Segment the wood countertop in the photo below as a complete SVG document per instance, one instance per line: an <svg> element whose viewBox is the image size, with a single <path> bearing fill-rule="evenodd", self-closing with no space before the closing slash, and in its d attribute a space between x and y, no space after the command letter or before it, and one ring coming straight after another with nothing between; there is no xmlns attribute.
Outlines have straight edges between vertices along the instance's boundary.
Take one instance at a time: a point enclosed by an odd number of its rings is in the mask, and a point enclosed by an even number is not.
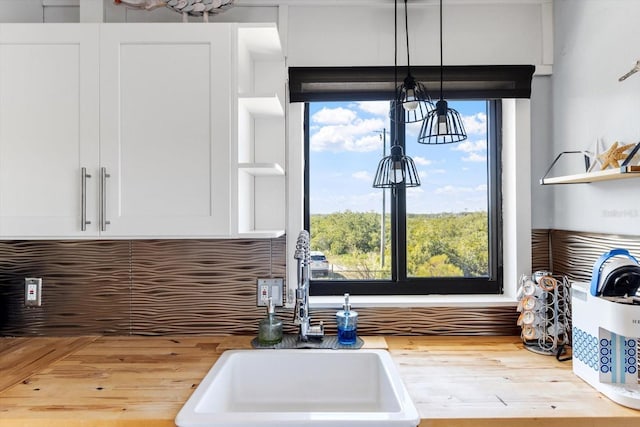
<svg viewBox="0 0 640 427"><path fill-rule="evenodd" d="M118 427L142 426L173 427L176 414L216 360L226 349L249 348L252 337L74 337L70 338L0 338L0 426L5 427L75 426ZM421 415L421 427L494 427L537 426L553 427L640 426L640 412L612 403L572 373L571 362L558 362L553 357L537 355L524 349L518 337L394 337L365 337L365 346L371 348L388 348Z"/></svg>

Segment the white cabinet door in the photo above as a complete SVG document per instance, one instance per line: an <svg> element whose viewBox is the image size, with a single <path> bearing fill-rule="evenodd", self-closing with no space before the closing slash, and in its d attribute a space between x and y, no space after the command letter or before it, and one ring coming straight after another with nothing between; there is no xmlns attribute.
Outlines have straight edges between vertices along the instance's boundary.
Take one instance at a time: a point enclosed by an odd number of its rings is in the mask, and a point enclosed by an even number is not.
<svg viewBox="0 0 640 427"><path fill-rule="evenodd" d="M108 176L104 182L106 204L101 236L163 236L167 237L228 236L230 232L229 184L230 162L230 111L232 101L230 83L230 42L231 26L226 24L207 25L203 24L105 24L101 26L100 109L100 161Z"/></svg>
<svg viewBox="0 0 640 427"><path fill-rule="evenodd" d="M82 202L81 169L86 167L90 174L97 169L99 152L98 74L98 26L89 24L1 24L0 29L0 238L45 237L77 237L97 235L96 220L96 204L89 202L86 206L87 220L92 222L82 232L81 221ZM96 200L97 177L93 175L86 179L87 200Z"/></svg>

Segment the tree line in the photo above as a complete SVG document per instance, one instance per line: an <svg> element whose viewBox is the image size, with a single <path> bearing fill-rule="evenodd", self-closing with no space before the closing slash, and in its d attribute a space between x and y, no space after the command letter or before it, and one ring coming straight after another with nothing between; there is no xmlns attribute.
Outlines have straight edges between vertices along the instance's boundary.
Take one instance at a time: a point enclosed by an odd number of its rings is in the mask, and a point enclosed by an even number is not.
<svg viewBox="0 0 640 427"><path fill-rule="evenodd" d="M488 275L488 219L487 212L427 214L407 214L407 267L409 276L420 277L475 277ZM312 250L323 251L331 263L340 265L343 269L355 272L351 278L381 278L388 277L391 242L390 219L386 218L385 225L384 256L381 252L381 214L373 212L359 212L345 211L336 213L312 215L310 229ZM382 265L383 258L387 261Z"/></svg>

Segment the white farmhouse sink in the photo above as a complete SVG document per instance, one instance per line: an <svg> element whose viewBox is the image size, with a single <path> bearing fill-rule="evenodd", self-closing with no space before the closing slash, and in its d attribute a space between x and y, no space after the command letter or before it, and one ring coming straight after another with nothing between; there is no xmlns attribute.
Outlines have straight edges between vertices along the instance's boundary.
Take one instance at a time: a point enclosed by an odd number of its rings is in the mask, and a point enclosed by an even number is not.
<svg viewBox="0 0 640 427"><path fill-rule="evenodd" d="M419 415L404 386L390 355L385 350L235 350L227 351L219 358L178 414L175 420L178 427L239 427L248 426L267 427L283 426L348 427L352 426L367 427L397 426L414 427L419 424Z"/></svg>

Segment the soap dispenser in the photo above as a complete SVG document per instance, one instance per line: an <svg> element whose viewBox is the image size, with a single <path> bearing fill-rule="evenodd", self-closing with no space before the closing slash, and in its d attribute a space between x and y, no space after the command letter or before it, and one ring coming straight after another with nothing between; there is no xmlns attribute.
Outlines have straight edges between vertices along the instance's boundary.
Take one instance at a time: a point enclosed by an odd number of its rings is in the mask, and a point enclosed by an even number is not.
<svg viewBox="0 0 640 427"><path fill-rule="evenodd" d="M349 295L347 292L344 296L344 300L343 309L336 313L337 331L339 343L345 345L352 345L356 343L357 339L357 329L358 313L351 309L351 305L349 299Z"/></svg>
<svg viewBox="0 0 640 427"><path fill-rule="evenodd" d="M275 316L275 309L272 297L268 297L267 316L261 320L259 324L258 343L263 346L269 346L277 344L281 342L283 337L283 322Z"/></svg>

